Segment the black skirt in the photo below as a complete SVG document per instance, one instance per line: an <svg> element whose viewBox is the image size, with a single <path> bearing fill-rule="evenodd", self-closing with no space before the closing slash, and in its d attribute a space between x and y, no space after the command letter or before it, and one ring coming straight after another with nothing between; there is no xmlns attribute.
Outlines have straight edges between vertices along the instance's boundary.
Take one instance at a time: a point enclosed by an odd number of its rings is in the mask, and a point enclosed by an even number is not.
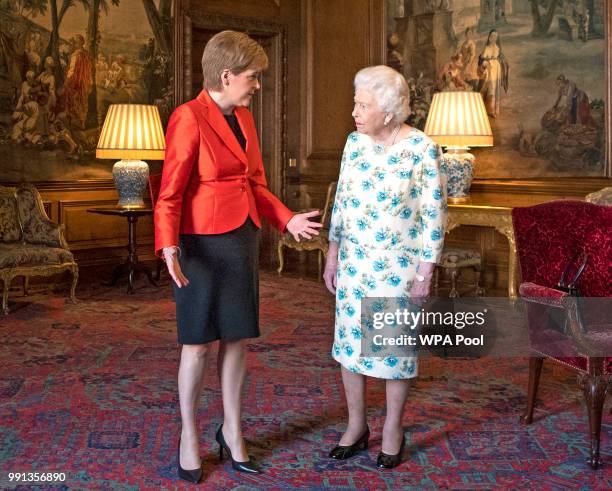
<svg viewBox="0 0 612 491"><path fill-rule="evenodd" d="M238 340L260 336L258 320L259 308L258 275L259 230L248 217L243 225L227 233L211 235L180 234L181 255L178 259L183 273L190 282L186 287L178 288L173 281L175 295L178 336L178 342L182 344L202 344L218 340Z"/></svg>

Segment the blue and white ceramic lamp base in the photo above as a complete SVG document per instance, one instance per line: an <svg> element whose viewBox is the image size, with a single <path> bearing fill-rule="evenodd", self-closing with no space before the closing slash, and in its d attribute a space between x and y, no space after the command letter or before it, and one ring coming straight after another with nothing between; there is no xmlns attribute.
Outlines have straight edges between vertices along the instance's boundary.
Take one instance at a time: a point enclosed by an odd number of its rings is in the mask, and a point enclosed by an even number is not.
<svg viewBox="0 0 612 491"><path fill-rule="evenodd" d="M121 160L114 164L112 173L115 186L118 192L119 197L118 206L125 208L139 208L144 207L143 194L148 182L149 170L147 163L139 160Z"/></svg>
<svg viewBox="0 0 612 491"><path fill-rule="evenodd" d="M468 201L470 197L469 192L471 184L473 178L475 157L465 149L455 149L449 148L442 156L442 165L446 167L448 175L447 194L448 192L448 201L452 203L459 203Z"/></svg>

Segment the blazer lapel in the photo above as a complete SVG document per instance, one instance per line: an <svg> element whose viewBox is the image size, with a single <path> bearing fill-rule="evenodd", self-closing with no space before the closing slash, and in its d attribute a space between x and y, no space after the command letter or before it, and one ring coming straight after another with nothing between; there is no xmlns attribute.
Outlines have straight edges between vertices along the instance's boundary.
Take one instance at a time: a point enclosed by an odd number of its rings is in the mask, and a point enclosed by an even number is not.
<svg viewBox="0 0 612 491"><path fill-rule="evenodd" d="M246 165L248 165L247 157L216 103L212 99L205 89L200 92L197 98L207 109L204 114L210 125L231 151ZM243 123L239 118L239 122L248 144L247 132L245 134Z"/></svg>

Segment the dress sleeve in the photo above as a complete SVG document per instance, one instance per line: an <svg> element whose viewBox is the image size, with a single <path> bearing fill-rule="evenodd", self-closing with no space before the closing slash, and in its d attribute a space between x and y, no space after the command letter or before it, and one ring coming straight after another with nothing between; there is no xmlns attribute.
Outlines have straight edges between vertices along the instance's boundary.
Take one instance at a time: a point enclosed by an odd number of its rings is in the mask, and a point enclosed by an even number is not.
<svg viewBox="0 0 612 491"><path fill-rule="evenodd" d="M431 140L429 143L425 144L423 157L421 161L421 166L419 179L422 189L418 211L421 228L421 236L422 242L420 260L426 262L437 262L440 258L442 251L447 222L448 209L447 204L447 174L445 169L441 164L441 151L439 146Z"/></svg>
<svg viewBox="0 0 612 491"><path fill-rule="evenodd" d="M339 242L343 234L342 202L346 184L346 175L347 170L345 165L348 158L351 136L348 138L342 156L338 181L332 212L330 224L329 234L328 238L329 242Z"/></svg>

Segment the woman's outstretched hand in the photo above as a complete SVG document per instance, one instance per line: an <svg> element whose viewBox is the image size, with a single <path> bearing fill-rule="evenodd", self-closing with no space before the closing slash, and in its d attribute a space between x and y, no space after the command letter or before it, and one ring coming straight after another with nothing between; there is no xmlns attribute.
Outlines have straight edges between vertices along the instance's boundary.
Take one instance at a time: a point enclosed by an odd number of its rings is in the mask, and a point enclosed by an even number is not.
<svg viewBox="0 0 612 491"><path fill-rule="evenodd" d="M178 259L178 247L168 247L163 250L164 259L166 263L168 271L171 277L178 287L180 288L189 284L189 282L182 272Z"/></svg>
<svg viewBox="0 0 612 491"><path fill-rule="evenodd" d="M318 229L324 226L318 222L310 221L309 218L319 216L321 211L316 210L310 212L295 214L289 221L286 226L287 230L292 234L296 242L300 242L300 237L307 239L311 239L313 235L319 235Z"/></svg>

